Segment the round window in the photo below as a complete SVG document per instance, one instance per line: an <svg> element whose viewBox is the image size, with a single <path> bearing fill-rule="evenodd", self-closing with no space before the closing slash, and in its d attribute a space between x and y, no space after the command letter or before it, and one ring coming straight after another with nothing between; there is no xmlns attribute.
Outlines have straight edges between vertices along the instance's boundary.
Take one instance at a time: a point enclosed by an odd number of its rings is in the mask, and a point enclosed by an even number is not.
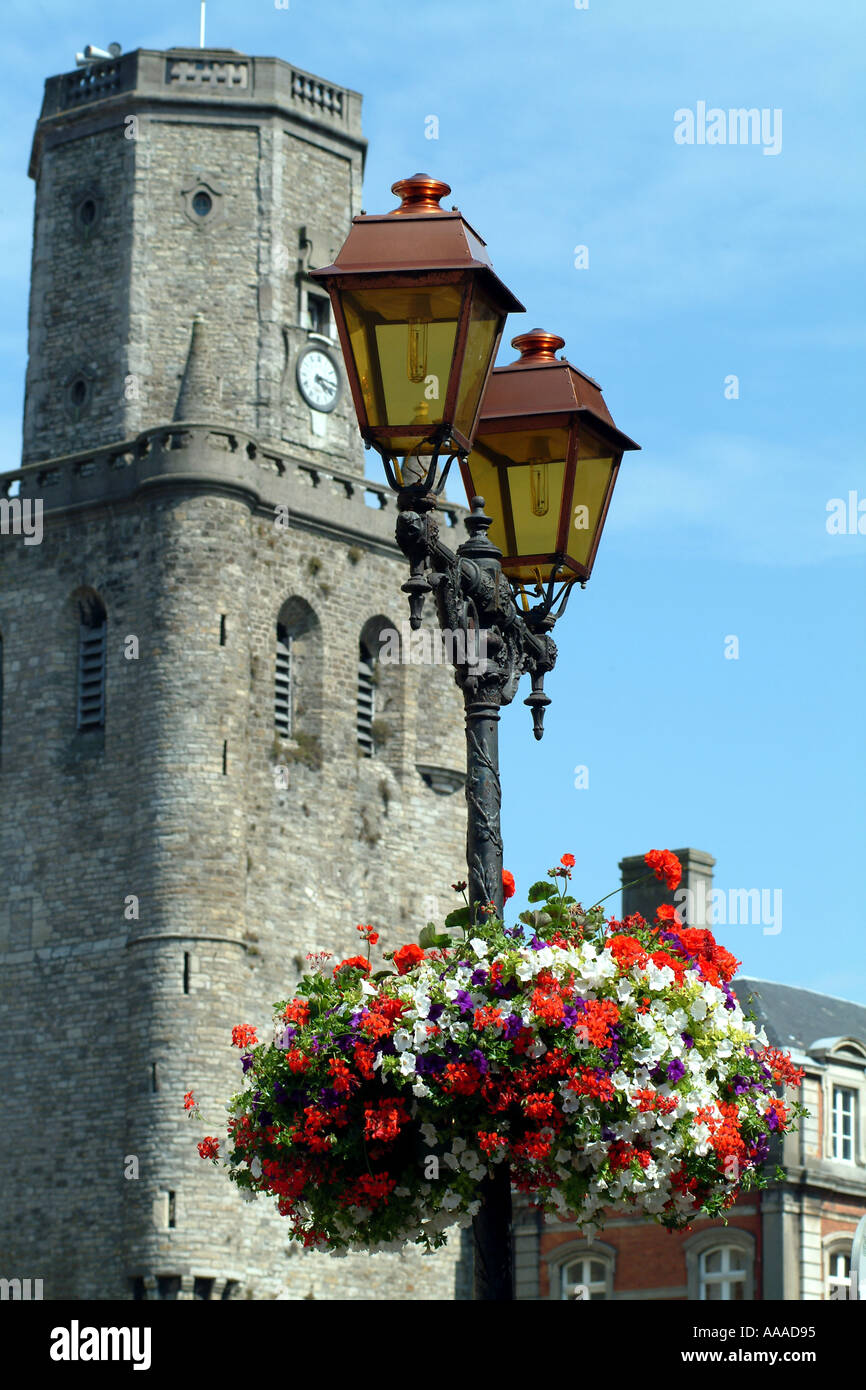
<svg viewBox="0 0 866 1390"><path fill-rule="evenodd" d="M192 205L193 209L198 216L203 217L207 216L212 209L213 204L212 199L209 193L203 190L199 190L194 195L192 199Z"/></svg>

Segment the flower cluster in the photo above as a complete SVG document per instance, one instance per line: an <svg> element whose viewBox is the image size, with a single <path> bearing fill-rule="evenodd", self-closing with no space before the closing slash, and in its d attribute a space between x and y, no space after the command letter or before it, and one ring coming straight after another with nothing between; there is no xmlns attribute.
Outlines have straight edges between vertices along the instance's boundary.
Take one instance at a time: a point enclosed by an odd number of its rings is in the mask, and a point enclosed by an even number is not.
<svg viewBox="0 0 866 1390"><path fill-rule="evenodd" d="M600 905L586 911L565 892L574 857L566 855L528 894L530 906L513 927L488 914L478 924L467 906L446 918L447 935L428 926L420 940L393 953L395 971L372 972L367 957L353 957L304 978L295 997L278 1005L275 1041L260 1044L247 1026L235 1030L234 1042L248 1049L242 1059L247 1087L230 1101L228 1173L249 1200L261 1192L275 1199L296 1240L334 1250L397 1248L408 1240L433 1248L443 1243L448 1226L468 1223L480 1208L480 1183L499 1163L509 1163L513 1182L540 1207L594 1230L608 1208L624 1205L675 1230L702 1212L717 1216L745 1189L762 1185L772 1137L790 1128L803 1107L780 1098L782 1087L798 1085L803 1076L744 1015L729 985L739 963L706 931L685 926L671 907L660 908L653 924L638 915L606 922ZM680 866L668 851L651 851L646 863L670 886ZM210 1135L198 1146L204 1158L217 1157Z"/></svg>

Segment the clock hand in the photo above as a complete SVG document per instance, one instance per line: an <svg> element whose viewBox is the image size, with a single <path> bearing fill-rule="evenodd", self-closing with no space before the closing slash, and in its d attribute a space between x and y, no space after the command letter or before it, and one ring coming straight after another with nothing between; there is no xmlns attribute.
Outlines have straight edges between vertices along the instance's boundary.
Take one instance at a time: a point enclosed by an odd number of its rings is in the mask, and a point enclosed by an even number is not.
<svg viewBox="0 0 866 1390"><path fill-rule="evenodd" d="M329 393L333 393L336 389L336 384L330 380L317 374L315 380L328 390Z"/></svg>

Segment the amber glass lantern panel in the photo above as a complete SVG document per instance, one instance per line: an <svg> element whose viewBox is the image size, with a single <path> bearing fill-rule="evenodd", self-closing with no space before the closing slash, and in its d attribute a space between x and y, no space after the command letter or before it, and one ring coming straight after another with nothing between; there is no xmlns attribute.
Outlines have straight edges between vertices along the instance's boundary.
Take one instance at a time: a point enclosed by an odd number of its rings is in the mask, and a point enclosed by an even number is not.
<svg viewBox="0 0 866 1390"><path fill-rule="evenodd" d="M457 404L453 425L466 439L470 440L491 364L491 360L505 321L505 314L496 308L482 291L476 288L473 294Z"/></svg>
<svg viewBox="0 0 866 1390"><path fill-rule="evenodd" d="M600 450L605 447L591 440L580 440L574 490L571 499L569 537L566 554L585 572L590 565L600 525L611 486L616 460L612 455L605 456Z"/></svg>
<svg viewBox="0 0 866 1390"><path fill-rule="evenodd" d="M484 434L483 438L477 437L468 461L471 488L485 499L487 513L494 519L488 535L509 561L521 556L546 556L555 553L560 522L570 430L564 427L557 429L540 429Z"/></svg>
<svg viewBox="0 0 866 1390"><path fill-rule="evenodd" d="M590 569L617 459L612 450L593 434L564 427L551 429L539 428L510 432L486 433L477 438L467 466L467 490L485 498L486 510L493 519L489 537L504 553L503 567L510 580L528 585L547 582L556 567L559 579L585 579ZM573 486L569 486L568 451L575 460Z"/></svg>
<svg viewBox="0 0 866 1390"><path fill-rule="evenodd" d="M443 419L463 296L461 284L420 288L376 288L342 291L342 301L355 367L369 427L404 428L410 431L405 437L390 436L389 445L394 452L410 450Z"/></svg>

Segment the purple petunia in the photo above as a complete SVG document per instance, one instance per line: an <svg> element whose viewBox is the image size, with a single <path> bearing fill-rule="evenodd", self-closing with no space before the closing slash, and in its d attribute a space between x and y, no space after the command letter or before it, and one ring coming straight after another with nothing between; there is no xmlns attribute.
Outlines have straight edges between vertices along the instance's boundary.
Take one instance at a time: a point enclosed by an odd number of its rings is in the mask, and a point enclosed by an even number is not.
<svg viewBox="0 0 866 1390"><path fill-rule="evenodd" d="M686 1073L686 1068L682 1061L678 1058L673 1058L666 1068L666 1074L669 1081L675 1082L681 1079Z"/></svg>
<svg viewBox="0 0 866 1390"><path fill-rule="evenodd" d="M472 999L470 995L466 990L459 989L454 997L457 1004L461 1015L473 1012L475 1007Z"/></svg>
<svg viewBox="0 0 866 1390"><path fill-rule="evenodd" d="M695 1046L694 1039L688 1032L682 1032L680 1036L686 1047L689 1050Z"/></svg>

